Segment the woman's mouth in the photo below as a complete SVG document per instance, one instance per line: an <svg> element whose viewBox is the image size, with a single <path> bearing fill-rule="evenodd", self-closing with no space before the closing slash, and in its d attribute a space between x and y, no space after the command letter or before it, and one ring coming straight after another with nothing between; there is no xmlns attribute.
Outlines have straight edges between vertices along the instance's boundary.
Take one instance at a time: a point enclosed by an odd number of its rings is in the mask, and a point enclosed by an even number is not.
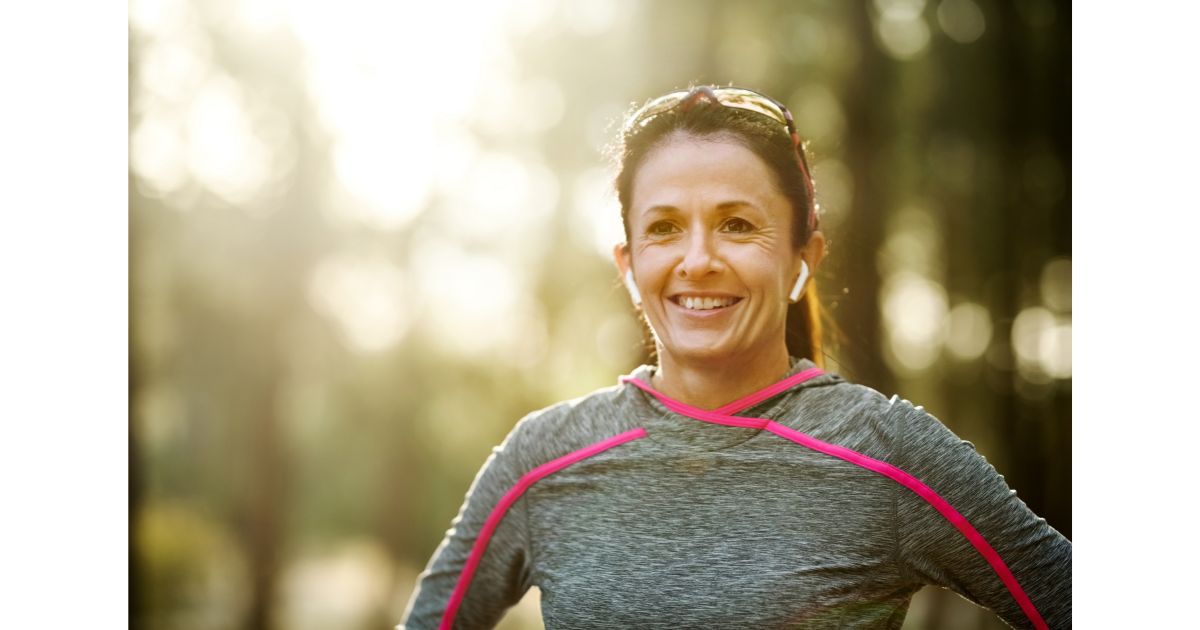
<svg viewBox="0 0 1200 630"><path fill-rule="evenodd" d="M671 301L687 310L694 311L709 311L727 308L739 302L743 298L731 296L720 296L716 297L702 296L691 296L677 295L670 298Z"/></svg>

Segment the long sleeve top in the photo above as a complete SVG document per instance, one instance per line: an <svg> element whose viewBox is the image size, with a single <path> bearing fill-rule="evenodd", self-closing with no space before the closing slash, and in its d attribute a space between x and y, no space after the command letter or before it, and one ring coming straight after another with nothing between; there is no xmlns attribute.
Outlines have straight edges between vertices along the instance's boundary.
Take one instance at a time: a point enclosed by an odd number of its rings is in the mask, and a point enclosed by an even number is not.
<svg viewBox="0 0 1200 630"><path fill-rule="evenodd" d="M535 412L520 420L480 469L459 512L419 579L399 628L490 628L533 585L539 586L546 628L901 628L911 596L925 584L948 587L1019 628L1071 627L1071 543L1027 508L983 456L920 407L822 371L806 359L795 359L785 380L716 410L704 411L667 398L648 386L654 367L642 366L615 386Z"/></svg>

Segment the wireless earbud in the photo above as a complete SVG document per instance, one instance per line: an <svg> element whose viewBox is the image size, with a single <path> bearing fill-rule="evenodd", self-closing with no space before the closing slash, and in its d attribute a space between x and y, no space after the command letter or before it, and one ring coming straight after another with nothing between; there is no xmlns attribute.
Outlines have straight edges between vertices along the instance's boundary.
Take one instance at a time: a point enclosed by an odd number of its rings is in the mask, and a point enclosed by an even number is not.
<svg viewBox="0 0 1200 630"><path fill-rule="evenodd" d="M796 282L789 296L789 300L793 303L798 302L809 274L808 266L805 261L802 261L800 273Z"/></svg>
<svg viewBox="0 0 1200 630"><path fill-rule="evenodd" d="M640 306L642 301L641 297L633 278L632 269L626 271L624 278L624 283L635 306Z"/></svg>

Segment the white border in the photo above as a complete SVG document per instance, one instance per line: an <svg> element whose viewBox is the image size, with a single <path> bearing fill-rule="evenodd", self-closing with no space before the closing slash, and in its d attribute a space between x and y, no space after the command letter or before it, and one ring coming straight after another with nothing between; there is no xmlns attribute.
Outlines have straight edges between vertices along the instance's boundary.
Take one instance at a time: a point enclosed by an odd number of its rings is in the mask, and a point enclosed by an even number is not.
<svg viewBox="0 0 1200 630"><path fill-rule="evenodd" d="M128 627L127 482L127 254L128 250L127 157L127 18L123 3L75 2L22 2L6 6L0 25L0 78L4 84L0 106L0 374L0 514L0 580L5 603L0 625L14 628L53 627L79 624Z"/></svg>

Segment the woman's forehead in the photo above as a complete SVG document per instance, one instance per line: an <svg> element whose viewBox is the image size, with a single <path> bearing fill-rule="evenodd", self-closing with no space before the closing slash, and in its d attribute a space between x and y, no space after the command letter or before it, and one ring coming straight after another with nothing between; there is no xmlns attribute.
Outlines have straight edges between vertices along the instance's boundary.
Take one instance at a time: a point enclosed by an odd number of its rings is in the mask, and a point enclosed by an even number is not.
<svg viewBox="0 0 1200 630"><path fill-rule="evenodd" d="M631 205L635 213L640 214L652 208L700 204L707 207L722 208L738 203L757 206L768 212L774 210L787 211L787 201L778 191L766 163L744 145L731 138L682 136L667 139L648 154L639 167L633 179Z"/></svg>

